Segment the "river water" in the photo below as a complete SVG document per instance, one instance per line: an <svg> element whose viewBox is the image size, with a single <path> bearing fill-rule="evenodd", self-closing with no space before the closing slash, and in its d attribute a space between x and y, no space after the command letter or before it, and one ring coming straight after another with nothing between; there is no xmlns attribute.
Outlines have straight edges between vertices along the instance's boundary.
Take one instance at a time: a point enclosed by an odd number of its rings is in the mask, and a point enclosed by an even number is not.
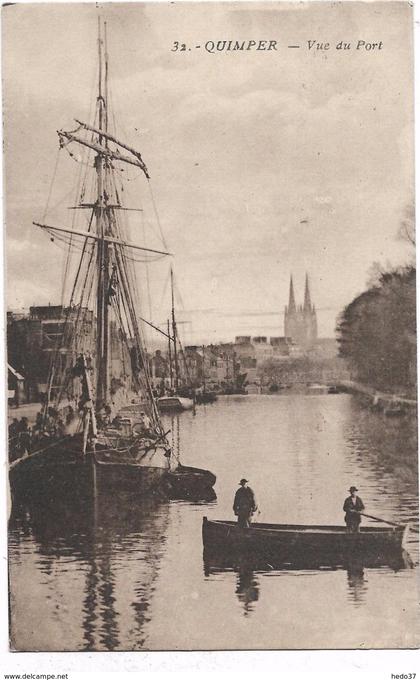
<svg viewBox="0 0 420 680"><path fill-rule="evenodd" d="M128 497L98 497L95 502L80 508L53 506L23 508L11 515L9 530L9 563L11 587L12 645L19 650L112 650L299 649L412 647L420 644L418 606L418 496L415 424L405 418L390 418L364 410L351 395L288 395L222 397L214 404L172 418L164 417L184 464L208 468L217 475L217 500L207 503L149 500L141 504ZM397 571L389 566L349 572L343 569L296 570L242 572L204 568L201 533L202 518L232 519L233 496L241 477L249 479L259 506L258 521L286 523L343 524L342 504L350 485L356 485L369 513L392 521L413 522L408 547L413 563Z"/></svg>

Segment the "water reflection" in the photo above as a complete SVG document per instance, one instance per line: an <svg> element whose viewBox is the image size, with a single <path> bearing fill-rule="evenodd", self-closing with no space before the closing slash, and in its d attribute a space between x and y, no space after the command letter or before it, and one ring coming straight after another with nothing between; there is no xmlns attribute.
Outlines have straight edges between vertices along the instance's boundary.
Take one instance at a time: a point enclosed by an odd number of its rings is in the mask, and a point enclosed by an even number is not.
<svg viewBox="0 0 420 680"><path fill-rule="evenodd" d="M253 603L257 602L259 598L259 584L257 579L251 566L244 564L238 568L236 593L239 601L243 604L244 614L247 615L253 610Z"/></svg>
<svg viewBox="0 0 420 680"><path fill-rule="evenodd" d="M203 565L202 518L234 520L231 502L241 476L249 477L261 509L261 522L332 525L343 525L342 505L350 484L358 486L368 513L401 523L417 519L416 448L412 425L361 410L349 395L323 395L255 396L237 398L221 397L211 408L183 413L172 420L165 415L166 429L172 429L174 445L184 464L213 470L217 477L217 502L199 505L182 501L140 503L117 497L98 498L96 503L75 508L62 503L41 510L26 507L10 521L10 576L13 595L12 624L15 646L21 649L76 650L203 649L274 648L279 645L279 629L283 648L338 648L418 646L418 574L401 563L402 557L391 564L350 563L326 564L311 560L307 550L298 564L277 564L273 561L245 563L217 555ZM418 534L411 532L409 550L417 557ZM374 525L366 517L362 526ZM182 617L173 615L182 607Z"/></svg>
<svg viewBox="0 0 420 680"><path fill-rule="evenodd" d="M114 576L111 569L109 555L104 555L90 560L88 573L86 577L85 591L86 595L83 604L84 619L83 626L84 649L91 650L96 648L112 650L117 647L119 640L119 635L115 605L115 597L114 593L115 585ZM95 641L95 633L98 633L98 645Z"/></svg>
<svg viewBox="0 0 420 680"><path fill-rule="evenodd" d="M148 613L166 539L168 504L152 497L140 503L136 497L129 494L118 494L111 499L107 496L100 496L72 507L66 499L65 504L33 503L15 508L10 521L10 551L13 556L24 536L29 536L35 541L39 570L43 574L54 598L60 603L55 612L60 626L65 626L65 620L74 616L77 621L81 613L80 629L66 631L63 648L91 650L112 650L124 648L129 637L129 649L141 649L145 642L144 626L150 619ZM21 648L26 645L23 641L16 645ZM121 599L127 606L121 609ZM70 587L69 575L74 582Z"/></svg>
<svg viewBox="0 0 420 680"><path fill-rule="evenodd" d="M414 414L400 419L393 419L361 407L357 398L353 397L349 403L350 409L344 429L344 435L349 444L350 451L357 457L357 461L364 467L368 465L376 472L386 476L392 475L393 487L402 487L406 486L416 493L417 489L418 458L416 454L417 450L417 419Z"/></svg>
<svg viewBox="0 0 420 680"><path fill-rule="evenodd" d="M360 606L364 601L366 597L367 583L363 566L359 564L352 564L347 570L349 600L356 606Z"/></svg>
<svg viewBox="0 0 420 680"><path fill-rule="evenodd" d="M181 436L180 417L180 413L174 413L169 416L170 420L171 438L171 446L172 452L178 462L181 462Z"/></svg>
<svg viewBox="0 0 420 680"><path fill-rule="evenodd" d="M366 600L368 589L368 577L369 569L375 568L375 573L382 571L389 573L390 571L397 572L414 567L410 557L405 551L396 552L382 559L380 565L376 559L373 563L369 558L350 558L344 562L332 559L323 561L322 566L317 562L312 562L304 559L291 562L277 561L273 558L270 563L256 555L231 555L206 549L203 554L203 565L205 577L230 573L233 571L237 573L237 580L235 592L239 600L244 606L244 613L248 614L254 611L254 603L258 601L260 590L264 588L264 579L268 576L273 577L283 575L305 574L314 578L314 587L318 587L318 577L326 572L337 571L347 576L348 600L351 604L357 607L362 605ZM258 580L256 574L261 575Z"/></svg>

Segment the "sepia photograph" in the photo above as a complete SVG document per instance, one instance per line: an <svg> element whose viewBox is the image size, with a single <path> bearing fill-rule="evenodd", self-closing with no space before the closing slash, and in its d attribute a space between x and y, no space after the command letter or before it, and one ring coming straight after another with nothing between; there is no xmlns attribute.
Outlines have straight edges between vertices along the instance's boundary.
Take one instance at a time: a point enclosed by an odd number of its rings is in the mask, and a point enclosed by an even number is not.
<svg viewBox="0 0 420 680"><path fill-rule="evenodd" d="M420 645L417 395L413 6L403 1L7 3L2 8L3 139L7 435L9 650L15 652L82 652L417 649Z"/></svg>

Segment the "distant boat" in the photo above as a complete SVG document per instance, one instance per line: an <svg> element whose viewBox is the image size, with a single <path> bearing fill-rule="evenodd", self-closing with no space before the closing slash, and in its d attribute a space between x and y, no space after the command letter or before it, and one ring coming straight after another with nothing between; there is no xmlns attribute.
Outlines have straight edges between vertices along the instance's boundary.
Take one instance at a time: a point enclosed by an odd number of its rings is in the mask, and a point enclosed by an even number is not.
<svg viewBox="0 0 420 680"><path fill-rule="evenodd" d="M406 412L402 404L395 400L387 403L384 408L384 415L389 416L397 417L405 415Z"/></svg>
<svg viewBox="0 0 420 680"><path fill-rule="evenodd" d="M194 403L192 399L187 398L174 395L175 396L167 396L161 397L157 399L157 403L159 411L164 412L179 411L183 411L193 409Z"/></svg>
<svg viewBox="0 0 420 680"><path fill-rule="evenodd" d="M327 385L319 384L309 384L307 388L309 393L312 394L327 394L329 393L329 389Z"/></svg>
<svg viewBox="0 0 420 680"><path fill-rule="evenodd" d="M258 384L254 383L252 384L248 384L245 389L246 393L246 394L251 395L261 394L261 386Z"/></svg>
<svg viewBox="0 0 420 680"><path fill-rule="evenodd" d="M217 393L214 391L210 391L206 390L200 391L198 390L196 393L196 403L199 404L205 404L214 403L218 398Z"/></svg>

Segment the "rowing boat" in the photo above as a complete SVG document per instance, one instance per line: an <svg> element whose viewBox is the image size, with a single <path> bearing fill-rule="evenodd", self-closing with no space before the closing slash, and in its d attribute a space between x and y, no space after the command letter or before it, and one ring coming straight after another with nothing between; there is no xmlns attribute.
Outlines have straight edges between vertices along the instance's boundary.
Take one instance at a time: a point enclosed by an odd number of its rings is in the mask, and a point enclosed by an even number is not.
<svg viewBox="0 0 420 680"><path fill-rule="evenodd" d="M192 399L182 397L176 396L161 397L157 399L157 404L160 412L165 412L180 411L189 410L193 408L194 404Z"/></svg>
<svg viewBox="0 0 420 680"><path fill-rule="evenodd" d="M186 466L179 464L178 467L168 473L167 477L168 489L169 495L171 499L181 499L186 500L191 499L210 500L214 500L216 497L213 487L216 481L216 476L210 471L194 467Z"/></svg>
<svg viewBox="0 0 420 680"><path fill-rule="evenodd" d="M204 516L202 529L204 549L207 556L216 554L228 557L248 556L280 565L307 564L312 566L327 565L345 565L350 559L361 558L368 564L386 564L391 557L402 553L409 529L409 525L398 525L391 527L362 527L358 533L348 533L345 526L277 524L255 523L245 530L232 521L209 520Z"/></svg>

